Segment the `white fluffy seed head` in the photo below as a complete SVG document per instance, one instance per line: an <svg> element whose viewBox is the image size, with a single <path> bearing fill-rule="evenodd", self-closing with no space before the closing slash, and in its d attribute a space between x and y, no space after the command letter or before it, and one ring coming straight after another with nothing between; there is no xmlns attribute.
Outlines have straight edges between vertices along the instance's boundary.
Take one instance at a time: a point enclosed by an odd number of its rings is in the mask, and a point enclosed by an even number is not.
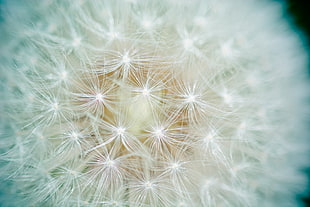
<svg viewBox="0 0 310 207"><path fill-rule="evenodd" d="M1 61L0 94L2 98L0 108L0 201L9 206L162 206L185 206L189 207L212 206L297 206L296 193L304 192L305 178L300 169L307 166L306 157L309 151L306 136L308 85L305 79L307 56L298 38L281 17L282 7L277 3L266 0L259 1L201 0L190 1L180 0L139 1L131 0L96 1L84 0L72 3L68 0L58 1L31 0L17 3L7 1L0 26L2 50L0 56Z"/></svg>

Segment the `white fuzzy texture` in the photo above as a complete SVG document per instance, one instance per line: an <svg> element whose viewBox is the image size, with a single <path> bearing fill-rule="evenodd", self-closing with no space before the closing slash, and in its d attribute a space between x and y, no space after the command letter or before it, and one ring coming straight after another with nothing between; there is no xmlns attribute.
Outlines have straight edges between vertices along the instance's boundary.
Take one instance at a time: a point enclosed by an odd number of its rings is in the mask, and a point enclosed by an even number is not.
<svg viewBox="0 0 310 207"><path fill-rule="evenodd" d="M306 130L308 87L306 79L307 56L298 37L283 19L282 7L275 2L264 0L130 0L56 0L32 1L7 1L4 6L4 20L1 24L1 128L0 150L2 187L1 200L5 206L51 206L60 207L93 206L168 207L176 206L195 207L250 206L294 206L298 204L297 195L305 190L305 174L301 173L307 163L308 143Z"/></svg>

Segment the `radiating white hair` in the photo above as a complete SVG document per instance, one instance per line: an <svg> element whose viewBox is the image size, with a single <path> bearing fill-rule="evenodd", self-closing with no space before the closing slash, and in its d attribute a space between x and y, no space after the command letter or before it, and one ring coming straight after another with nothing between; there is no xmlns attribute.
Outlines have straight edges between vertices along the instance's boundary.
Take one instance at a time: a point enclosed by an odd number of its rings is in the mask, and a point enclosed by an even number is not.
<svg viewBox="0 0 310 207"><path fill-rule="evenodd" d="M287 21L284 6L277 2L262 0L130 0L31 0L27 1L8 1L3 4L1 29L0 76L1 99L0 138L1 181L0 200L6 206L100 206L161 207L184 206L189 207L254 206L295 206L299 204L297 195L305 191L306 175L302 171L308 164L309 141L307 131L309 87L307 81L308 55L299 34Z"/></svg>

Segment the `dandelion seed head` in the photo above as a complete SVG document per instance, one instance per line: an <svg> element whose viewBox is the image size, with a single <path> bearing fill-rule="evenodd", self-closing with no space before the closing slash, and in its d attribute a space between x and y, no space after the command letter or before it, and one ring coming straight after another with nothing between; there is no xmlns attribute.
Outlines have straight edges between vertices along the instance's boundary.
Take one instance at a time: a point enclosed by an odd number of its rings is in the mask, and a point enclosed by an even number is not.
<svg viewBox="0 0 310 207"><path fill-rule="evenodd" d="M1 38L0 43L4 50L0 55L1 63L0 94L2 98L0 109L0 200L7 206L136 206L140 207L167 206L186 206L190 207L209 206L295 206L299 204L295 196L298 189L305 187L305 177L299 169L307 166L308 142L305 135L307 131L308 85L305 80L308 57L299 38L285 21L282 9L268 0L257 1L229 0L196 0L191 2L183 0L147 0L79 1L74 4L68 0L48 1L29 0L16 3L4 3L4 11L0 23Z"/></svg>

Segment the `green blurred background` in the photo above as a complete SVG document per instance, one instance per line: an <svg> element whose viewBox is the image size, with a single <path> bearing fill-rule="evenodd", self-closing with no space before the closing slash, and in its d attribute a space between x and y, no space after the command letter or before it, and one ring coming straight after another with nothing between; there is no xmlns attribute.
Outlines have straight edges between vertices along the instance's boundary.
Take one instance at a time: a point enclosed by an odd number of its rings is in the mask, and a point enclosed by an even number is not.
<svg viewBox="0 0 310 207"><path fill-rule="evenodd" d="M308 50L309 52L310 46L310 1L308 0L287 0L288 2L288 10L291 14L293 23L294 23L301 29L305 36L305 46ZM301 199L305 202L307 207L310 207L310 195L309 189L306 195L300 195ZM310 176L310 168L306 169L305 170L308 174L309 181L310 180ZM310 77L310 65L309 63L308 69L309 79ZM309 182L308 180L308 190L309 188L310 190L310 181ZM309 131L310 129L310 119L309 121ZM310 162L309 160L309 164L310 166Z"/></svg>

